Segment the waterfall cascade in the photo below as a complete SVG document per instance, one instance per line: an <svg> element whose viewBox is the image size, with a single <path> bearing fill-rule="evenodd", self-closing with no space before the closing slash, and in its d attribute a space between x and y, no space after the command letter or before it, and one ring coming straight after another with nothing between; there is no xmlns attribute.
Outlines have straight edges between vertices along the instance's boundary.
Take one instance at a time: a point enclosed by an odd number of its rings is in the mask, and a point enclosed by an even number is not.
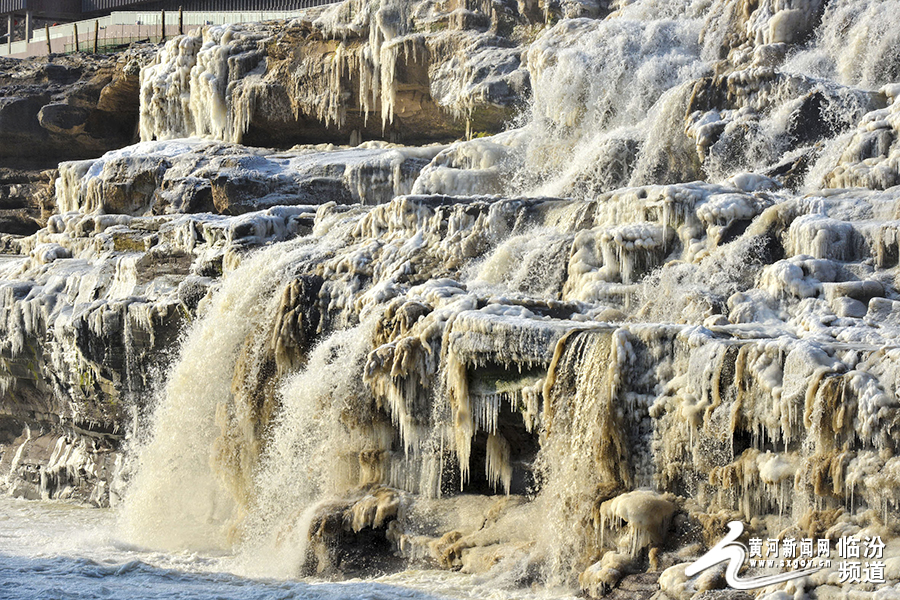
<svg viewBox="0 0 900 600"><path fill-rule="evenodd" d="M885 574L871 583L843 580L830 568L755 592L770 598L890 598L900 585L900 296L897 285L900 200L900 67L895 51L900 2L868 0L678 0L406 3L350 0L293 23L199 30L169 41L141 72L141 143L94 160L62 163L55 187L57 210L45 229L20 241L21 257L0 264L0 385L16 425L53 413L65 428L13 434L0 461L9 488L21 494L119 503L124 531L134 542L163 550L233 551L237 570L249 576L362 576L422 566L489 574L496 586L545 585L679 600L725 592L724 567L687 578L684 568L723 538L729 521L741 521L754 539L885 539ZM326 135L375 130L400 139L427 113L467 123L467 139L418 147L377 141L350 148L324 144L265 150L249 146L270 118L324 123ZM505 99L531 87L531 98L501 134L479 136L472 125L510 112ZM27 457L52 444L52 459L42 467Z"/></svg>

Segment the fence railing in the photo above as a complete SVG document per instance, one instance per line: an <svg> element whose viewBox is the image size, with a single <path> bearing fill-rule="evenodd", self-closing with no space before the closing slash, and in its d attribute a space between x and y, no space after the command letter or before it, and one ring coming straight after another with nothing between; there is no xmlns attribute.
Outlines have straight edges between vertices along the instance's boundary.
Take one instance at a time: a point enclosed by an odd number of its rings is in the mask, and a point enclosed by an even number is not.
<svg viewBox="0 0 900 600"><path fill-rule="evenodd" d="M50 48L53 53L65 53L76 51L75 30L78 34L77 47L83 51L93 51L96 36L98 50L107 50L143 40L154 42L177 35L179 31L179 12L165 12L165 31L162 27L162 13L145 11L117 11L107 16L49 27ZM303 15L308 8L334 3L340 0L304 0L300 9L280 11L242 11L214 12L186 11L182 13L184 32L199 26L243 23L296 18ZM0 44L0 55L19 58L48 54L47 29L35 29L30 41L23 40Z"/></svg>

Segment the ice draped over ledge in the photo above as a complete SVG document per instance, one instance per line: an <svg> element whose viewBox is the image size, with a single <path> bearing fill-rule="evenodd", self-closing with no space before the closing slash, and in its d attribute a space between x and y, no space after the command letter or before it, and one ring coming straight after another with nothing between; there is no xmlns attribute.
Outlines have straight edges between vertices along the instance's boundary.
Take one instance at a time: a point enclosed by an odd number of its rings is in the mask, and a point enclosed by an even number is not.
<svg viewBox="0 0 900 600"><path fill-rule="evenodd" d="M394 141L415 142L452 139L472 130L496 132L525 99L529 80L520 63L520 43L530 20L511 4L498 11L480 0L470 7L463 2L449 10L432 3L345 3L310 12L310 18L277 25L208 28L171 40L141 75L141 137L144 141L196 135L237 142L274 145L299 136L315 141L341 141L387 137Z"/></svg>
<svg viewBox="0 0 900 600"><path fill-rule="evenodd" d="M683 570L739 519L755 537L827 538L881 536L896 548L900 499L898 225L897 10L897 2L640 1L633 2L459 3L344 2L297 22L199 31L171 40L141 71L141 142L94 159L61 163L55 181L55 212L38 233L9 241L18 252L0 261L0 390L3 394L0 482L15 495L122 504L124 528L135 542L164 549L224 549L235 553L243 571L256 576L363 576L413 565L491 573L511 585L562 584L595 596L611 593L684 600L702 594L729 596L715 571L687 579ZM764 593L835 597L854 588L823 571ZM883 586L900 583L894 558Z"/></svg>

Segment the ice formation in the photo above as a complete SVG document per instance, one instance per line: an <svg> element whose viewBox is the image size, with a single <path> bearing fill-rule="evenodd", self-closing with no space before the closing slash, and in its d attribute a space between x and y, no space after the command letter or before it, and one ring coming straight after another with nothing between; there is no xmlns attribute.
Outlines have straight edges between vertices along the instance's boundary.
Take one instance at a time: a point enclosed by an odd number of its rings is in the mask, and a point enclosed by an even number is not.
<svg viewBox="0 0 900 600"><path fill-rule="evenodd" d="M818 534L844 526L891 526L897 487L891 457L898 423L891 341L895 325L867 320L887 300L885 284L847 272L853 262L793 253L766 266L761 259L701 288L705 270L729 269L727 251L764 248L768 236L788 242L803 209L863 216L864 191L810 203L711 184L674 187L686 203L672 206L666 225L676 231L686 227L701 239L671 235L666 250L679 280L668 280L665 271L639 286L622 281L620 272L597 280L574 300L562 284L573 273L604 272L603 253L587 264L577 243L604 205L557 199L457 199L407 196L356 214L319 210L318 220L349 219L341 229L330 227L317 244L342 249L305 274L290 272L264 296L268 325L237 339L216 372L243 373L243 347L254 348L256 368L272 361L263 382L242 378L226 414L247 415L271 402L294 403L275 423L275 434L259 454L258 480L233 465L226 471L241 478L232 496L243 505L215 524L249 519L250 549L273 539L274 531L323 525L330 504L300 518L281 491L286 487L309 495L309 464L322 464L315 489L326 495L384 484L414 493L412 505L464 492L534 493L532 508L549 516L552 527L508 534L515 511L498 517L490 535L459 534L440 542L450 532L424 528L406 511L397 512L395 525L377 525L405 554L477 571L486 544L497 561L522 559L522 542L538 548L555 577L580 564L586 588L604 590L651 560L662 568L678 558L668 550L670 520L696 519L712 539L723 515L740 515L772 534L795 522ZM537 290L557 289L541 300L504 281L481 281L471 261L519 260L504 243L530 230L568 239L567 259L549 268ZM313 534L307 545L302 531L286 568L335 569L343 550ZM718 228L743 215L751 223L740 237L723 243ZM240 455L256 446L233 439L243 416L216 436ZM286 264L272 258L308 252L309 238L302 238L258 264ZM860 316L836 315L841 300L873 306ZM661 187L627 192L654 205ZM433 265L430 278L417 280L412 265ZM657 320L676 304L684 322ZM176 395L166 402L195 402L196 395ZM339 455L320 455L323 447L342 447ZM228 323L227 313L216 313L209 323ZM743 290L741 270L755 271ZM279 376L300 365L298 378Z"/></svg>
<svg viewBox="0 0 900 600"><path fill-rule="evenodd" d="M452 11L431 2L367 2L362 0L338 4L310 13L309 18L269 27L247 26L210 27L170 40L153 63L141 71L141 139L145 141L197 136L240 143L256 124L264 129L275 121L302 128L305 121L320 122L329 133L314 136L357 140L363 131L373 134L389 132L394 139L428 139L438 132L426 130L436 125L446 138L481 125L494 129L527 88L527 77L520 65L520 50L506 38L518 39L519 33L505 30L525 22L512 5L502 8L502 16L487 1L468 2ZM298 54L290 46L309 48Z"/></svg>
<svg viewBox="0 0 900 600"><path fill-rule="evenodd" d="M141 143L90 161L62 163L56 185L57 211L38 234L15 241L20 254L0 264L1 390L62 416L64 433L32 430L35 414L16 413L17 432L0 459L0 474L19 495L82 497L101 503L124 496L124 524L135 541L158 548L233 550L242 572L258 576L354 576L420 565L490 573L505 585L564 585L597 596L648 583L658 598L727 597L720 569L687 578L684 567L723 537L727 522L740 519L755 538L879 536L897 550L900 502L900 326L897 132L900 91L892 48L898 2L636 0L632 2L365 3L351 0L292 24L198 31L169 41L143 75ZM350 119L375 119L385 133L409 115L415 73L426 78L430 101L473 125L495 91L527 77L534 91L526 112L502 133L420 148L368 141L354 148L307 144L280 151L245 146L262 103L273 103L275 83L290 81L291 110L344 132ZM882 584L857 588L828 571L759 592L767 598L886 598L900 586L895 554ZM132 419L129 460L105 461L83 431L108 428L111 447ZM47 465L28 458L39 444L54 445ZM298 39L317 57L284 59Z"/></svg>
<svg viewBox="0 0 900 600"><path fill-rule="evenodd" d="M297 146L285 151L254 148L191 138L158 142L145 142L108 153L98 159L61 163L56 184L57 212L108 213L135 215L209 211L224 214L238 214L275 206L337 202L343 204L380 204L398 195L409 193L420 170L441 150L441 146L405 147L379 142L367 142L352 150L333 146Z"/></svg>
<svg viewBox="0 0 900 600"><path fill-rule="evenodd" d="M21 400L11 406L10 417L21 422L43 421L55 414L67 423L63 433L42 431L16 441L20 457L11 468L34 468L34 477L17 484L24 496L76 497L102 505L118 499L112 481L117 470L114 448L126 435L133 412L148 404L147 391L165 360L165 351L180 336L178 332L223 271L240 261L240 256L253 247L298 235L311 227L317 207L282 206L234 217L191 215L132 217L127 215L67 213L51 216L47 227L18 245L24 256L4 265L4 277L0 287L3 321L3 368L0 385L6 394ZM41 469L21 457L34 455L34 461L55 445L48 464Z"/></svg>

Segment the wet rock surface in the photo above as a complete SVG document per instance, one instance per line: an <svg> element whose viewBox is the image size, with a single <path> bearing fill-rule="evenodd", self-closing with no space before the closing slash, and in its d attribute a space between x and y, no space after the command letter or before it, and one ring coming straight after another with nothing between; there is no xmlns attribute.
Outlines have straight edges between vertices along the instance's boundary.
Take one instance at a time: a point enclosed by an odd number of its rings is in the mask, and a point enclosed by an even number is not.
<svg viewBox="0 0 900 600"><path fill-rule="evenodd" d="M401 6L356 2L327 8L290 23L249 26L231 31L213 28L197 35L172 40L142 75L141 107L143 140L202 135L259 146L289 147L299 142L357 143L364 140L381 139L408 144L452 140L471 131L495 133L523 106L530 89L528 76L521 63L522 44L529 29L538 26L533 14L522 12L517 3L453 2L440 6L427 1ZM178 98L179 93L191 93L191 102L183 105Z"/></svg>
<svg viewBox="0 0 900 600"><path fill-rule="evenodd" d="M2 189L13 212L0 268L2 457L11 493L110 503L124 497L124 528L138 543L170 549L190 547L196 535L212 545L273 558L261 575L348 577L422 566L496 575L512 586L563 585L592 597L740 600L718 567L687 578L685 568L721 539L732 520L760 539L878 537L896 547L900 527L898 250L897 79L892 43L897 3L717 2L343 3L289 23L206 29L170 41L141 71L141 143L59 166L52 203L35 186L55 175L10 176ZM82 136L85 106L38 94L14 110L33 109L46 135ZM859 592L826 569L767 590L768 598L828 597ZM145 437L140 468L117 467L122 432L131 427ZM112 79L99 97L113 105L132 89ZM451 141L423 147L362 140ZM530 90L532 95L516 125L505 123ZM896 568L879 585L898 586Z"/></svg>

